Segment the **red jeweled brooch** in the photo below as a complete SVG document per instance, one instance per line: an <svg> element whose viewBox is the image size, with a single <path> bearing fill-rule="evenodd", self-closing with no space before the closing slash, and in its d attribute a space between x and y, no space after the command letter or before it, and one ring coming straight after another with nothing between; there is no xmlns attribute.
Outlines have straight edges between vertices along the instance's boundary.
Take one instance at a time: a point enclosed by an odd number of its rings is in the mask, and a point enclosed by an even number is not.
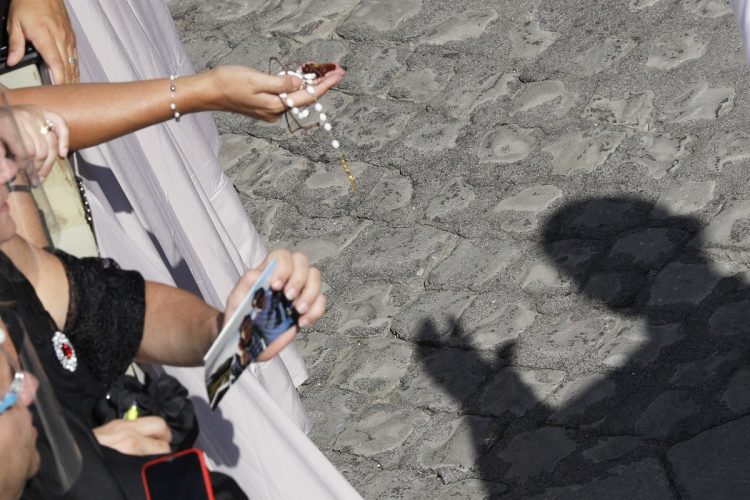
<svg viewBox="0 0 750 500"><path fill-rule="evenodd" d="M71 372L75 371L77 367L77 358L75 350L72 344L65 334L59 331L56 331L52 339L53 344L56 356L63 368Z"/></svg>

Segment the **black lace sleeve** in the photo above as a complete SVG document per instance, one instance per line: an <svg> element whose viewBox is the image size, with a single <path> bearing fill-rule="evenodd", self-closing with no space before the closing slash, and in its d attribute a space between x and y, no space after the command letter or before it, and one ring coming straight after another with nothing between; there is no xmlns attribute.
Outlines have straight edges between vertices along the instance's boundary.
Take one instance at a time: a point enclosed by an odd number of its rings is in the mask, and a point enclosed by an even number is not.
<svg viewBox="0 0 750 500"><path fill-rule="evenodd" d="M77 258L60 251L54 251L65 267L70 286L70 303L65 324L65 332L85 359L90 372L96 381L108 385L117 377L123 374L134 358L143 336L145 308L145 283L140 273L122 270L112 259L88 258Z"/></svg>

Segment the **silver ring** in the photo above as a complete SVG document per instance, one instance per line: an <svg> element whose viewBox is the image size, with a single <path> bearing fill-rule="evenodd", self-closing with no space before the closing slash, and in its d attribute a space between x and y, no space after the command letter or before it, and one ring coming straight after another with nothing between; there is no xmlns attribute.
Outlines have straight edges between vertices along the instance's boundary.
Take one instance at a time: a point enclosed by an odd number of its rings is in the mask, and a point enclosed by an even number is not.
<svg viewBox="0 0 750 500"><path fill-rule="evenodd" d="M54 124L50 120L46 120L45 125L43 125L40 129L40 134L45 135L54 129Z"/></svg>
<svg viewBox="0 0 750 500"><path fill-rule="evenodd" d="M74 65L78 64L77 63L77 58L74 56L68 56L68 60L69 64Z"/></svg>

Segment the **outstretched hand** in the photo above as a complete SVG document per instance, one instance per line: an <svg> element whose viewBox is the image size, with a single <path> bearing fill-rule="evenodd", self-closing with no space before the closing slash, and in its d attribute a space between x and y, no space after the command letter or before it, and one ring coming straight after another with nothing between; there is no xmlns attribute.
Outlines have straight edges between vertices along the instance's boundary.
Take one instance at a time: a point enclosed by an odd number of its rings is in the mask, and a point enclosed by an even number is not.
<svg viewBox="0 0 750 500"><path fill-rule="evenodd" d="M247 271L242 277L228 298L225 314L225 322L229 319L258 278L265 267L274 258L276 262L276 267L269 281L273 290L280 291L290 300L299 314L298 324L302 327L310 326L320 319L325 312L326 298L321 289L321 273L317 268L310 266L308 258L304 254L297 252L292 253L284 249L271 251L264 261L259 267ZM290 329L269 345L257 359L261 361L265 361L275 356L294 339L298 330L296 326Z"/></svg>
<svg viewBox="0 0 750 500"><path fill-rule="evenodd" d="M77 60L76 38L63 0L11 0L8 19L9 44L7 62L8 66L13 66L22 60L25 52L25 41L31 42L49 67L55 84L79 83L79 70Z"/></svg>
<svg viewBox="0 0 750 500"><path fill-rule="evenodd" d="M313 83L314 93L310 94L304 89L302 79L289 75L273 75L261 72L251 68L240 66L224 66L213 69L208 73L213 80L212 86L219 91L219 102L217 108L246 115L255 118L270 122L276 121L288 108L284 99L280 99L279 94L287 94L287 98L291 99L298 108L311 105L344 77L345 70L337 64L334 70L330 71Z"/></svg>

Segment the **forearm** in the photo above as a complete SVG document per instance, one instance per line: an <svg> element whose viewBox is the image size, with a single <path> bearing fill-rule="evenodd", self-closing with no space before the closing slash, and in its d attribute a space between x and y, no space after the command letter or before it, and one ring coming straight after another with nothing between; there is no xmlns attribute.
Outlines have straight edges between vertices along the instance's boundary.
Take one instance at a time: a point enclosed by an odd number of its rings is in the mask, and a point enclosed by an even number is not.
<svg viewBox="0 0 750 500"><path fill-rule="evenodd" d="M168 286L152 282L146 282L146 308L143 338L136 359L143 362L154 362L178 366L197 366L202 364L202 358L217 335L223 319L222 314L191 293Z"/></svg>
<svg viewBox="0 0 750 500"><path fill-rule="evenodd" d="M68 123L70 130L70 149L75 150L99 144L142 128L174 118L174 111L170 107L172 100L169 79L119 83L100 83L48 86L8 90L7 94L11 105L32 104L59 113ZM176 110L182 114L215 109L217 90L213 84L211 72L178 78L175 83L175 98Z"/></svg>

